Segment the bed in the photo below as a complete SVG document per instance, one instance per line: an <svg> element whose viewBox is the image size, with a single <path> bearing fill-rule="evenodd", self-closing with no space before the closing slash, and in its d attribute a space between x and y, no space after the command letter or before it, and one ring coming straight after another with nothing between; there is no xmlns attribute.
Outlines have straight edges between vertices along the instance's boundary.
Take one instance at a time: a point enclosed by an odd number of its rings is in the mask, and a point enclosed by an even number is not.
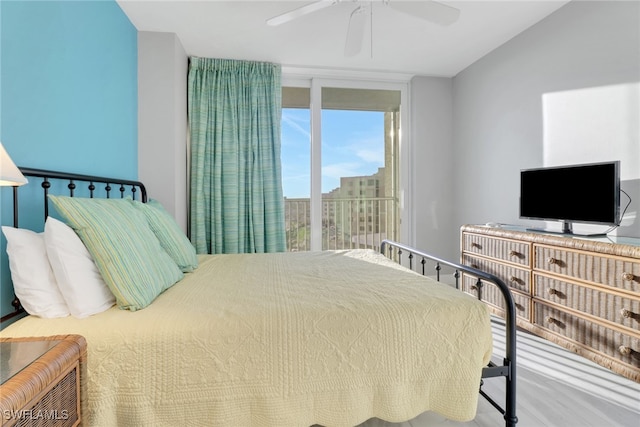
<svg viewBox="0 0 640 427"><path fill-rule="evenodd" d="M138 426L208 425L261 426L356 425L374 417L394 422L406 421L425 411L434 411L452 420L467 421L475 417L479 390L503 415L507 426L515 426L515 312L508 288L499 279L472 268L448 262L396 242L384 242L381 254L367 249L319 252L222 255L197 255L197 268L184 272L176 283L163 289L145 307L123 309L118 296L116 305L92 315L49 318L28 315L0 331L0 338L76 334L84 336L88 347L86 388L83 409L87 426L133 425ZM503 290L507 303L507 352L502 364L493 365L490 317L485 304L453 287L428 277L426 263L434 263L437 280L443 267L451 268L457 281L461 273L476 276L478 283L493 282ZM78 191L78 182L87 182L92 199L98 183L106 183L109 198L137 197L147 203L145 186L138 182L21 168L24 174L43 184L45 217L49 216L50 180L66 180L71 197ZM502 405L481 390L482 378L501 377L507 382ZM18 189L14 189L14 226L18 226ZM15 299L16 314L21 311L20 301Z"/></svg>

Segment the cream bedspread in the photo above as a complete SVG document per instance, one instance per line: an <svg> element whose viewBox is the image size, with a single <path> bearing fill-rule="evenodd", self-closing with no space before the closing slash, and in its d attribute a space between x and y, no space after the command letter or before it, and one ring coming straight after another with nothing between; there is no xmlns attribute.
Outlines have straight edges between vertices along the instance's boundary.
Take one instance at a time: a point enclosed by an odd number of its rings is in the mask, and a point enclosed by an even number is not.
<svg viewBox="0 0 640 427"><path fill-rule="evenodd" d="M0 336L41 336L72 333L83 335L88 342L87 424L91 426L167 426L190 425L225 426L262 426L355 425L375 416L392 422L406 420L430 409L454 420L469 420L475 416L482 367L488 362L492 348L489 316L485 306L464 293L405 270L370 250L331 252L200 256L200 267L157 298L149 307L132 313L114 308L88 318L41 319L30 315L1 331Z"/></svg>

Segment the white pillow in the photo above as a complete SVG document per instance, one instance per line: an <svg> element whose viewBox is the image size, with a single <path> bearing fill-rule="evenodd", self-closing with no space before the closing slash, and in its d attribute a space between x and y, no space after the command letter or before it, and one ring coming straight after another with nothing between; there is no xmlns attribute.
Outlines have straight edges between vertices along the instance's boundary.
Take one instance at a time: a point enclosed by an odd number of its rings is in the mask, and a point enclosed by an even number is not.
<svg viewBox="0 0 640 427"><path fill-rule="evenodd" d="M114 305L116 299L103 280L90 254L75 231L62 222L49 216L45 223L44 239L48 256L56 281L70 312L74 317L83 318L104 311Z"/></svg>
<svg viewBox="0 0 640 427"><path fill-rule="evenodd" d="M44 241L43 233L38 233L25 229L19 229L2 225L2 230L7 239L7 251L13 284L15 293L24 308L29 314L47 318L64 317L69 315L69 310L56 283L55 278L48 259Z"/></svg>

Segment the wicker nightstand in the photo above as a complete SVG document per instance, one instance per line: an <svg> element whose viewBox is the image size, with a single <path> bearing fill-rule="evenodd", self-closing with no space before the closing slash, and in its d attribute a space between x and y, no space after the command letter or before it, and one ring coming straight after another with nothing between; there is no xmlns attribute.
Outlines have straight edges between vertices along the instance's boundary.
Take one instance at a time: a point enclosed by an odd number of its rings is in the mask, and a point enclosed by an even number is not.
<svg viewBox="0 0 640 427"><path fill-rule="evenodd" d="M2 426L27 426L31 425L64 427L81 425L81 407L84 401L83 395L86 364L86 340L78 335L62 335L47 337L10 338L0 339L0 414Z"/></svg>

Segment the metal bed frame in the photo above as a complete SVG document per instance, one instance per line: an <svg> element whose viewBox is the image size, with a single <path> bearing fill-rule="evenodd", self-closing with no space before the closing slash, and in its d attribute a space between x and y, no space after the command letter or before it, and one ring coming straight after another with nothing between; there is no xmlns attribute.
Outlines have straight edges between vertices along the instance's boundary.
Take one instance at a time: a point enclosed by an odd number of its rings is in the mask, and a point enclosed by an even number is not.
<svg viewBox="0 0 640 427"><path fill-rule="evenodd" d="M41 186L43 191L44 221L48 216L48 196L51 185L50 179L68 181L67 188L70 196L74 198L75 192L79 189L76 183L78 181L86 183L86 189L89 193L89 197L93 198L96 192L104 192L105 197L109 198L114 194L122 198L129 195L135 200L139 191L142 203L147 203L147 192L143 183L138 181L125 179L99 177L90 175L77 174L22 167L18 167L22 174L29 177L42 178ZM25 312L18 298L15 296L11 303L15 310L0 318L0 324ZM18 228L19 220L18 186L13 186L13 226Z"/></svg>
<svg viewBox="0 0 640 427"><path fill-rule="evenodd" d="M382 254L402 264L402 257L406 252L410 270L415 270L416 264L415 259L420 258L421 274L427 276L426 265L428 260L435 262L436 279L440 281L442 265L454 269L455 286L459 289L459 280L461 273L470 275L477 280L476 285L478 289L478 300L482 298L482 287L484 282L492 283L498 287L504 296L506 307L505 311L506 321L506 353L502 365L497 365L491 361L483 370L481 378L504 377L506 382L505 403L505 409L498 403L482 390L483 380L479 386L479 393L486 399L504 416L506 427L514 427L518 421L516 414L516 327L515 305L508 287L504 282L495 276L471 267L444 260L400 243L384 240L381 245ZM96 191L103 191L107 198L111 197L113 191L123 199L129 192L134 200L139 189L142 203L147 201L147 192L143 183L133 180L110 178L19 167L20 171L26 176L39 178L43 179L41 186L43 190L44 215L45 221L48 215L48 193L51 186L50 179L68 181L67 188L72 198L78 188L75 181L85 182L91 199ZM12 302L14 311L0 318L1 323L25 312L16 296ZM18 227L18 187L13 187L13 221L14 227ZM95 184L105 185L100 190Z"/></svg>
<svg viewBox="0 0 640 427"><path fill-rule="evenodd" d="M472 267L444 260L406 245L388 240L384 240L381 245L380 252L384 255L400 264L403 263L402 255L407 253L408 268L415 271L417 267L416 258L419 259L420 268L417 272L427 276L426 264L428 259L435 264L435 272L436 280L440 282L442 266L447 266L454 270L455 287L460 290L459 281L462 274L467 274L475 278L478 291L477 298L482 301L482 288L485 282L491 283L498 287L504 298L505 302L506 338L506 347L505 356L502 364L498 365L491 361L483 370L479 393L495 408L504 416L506 427L515 427L518 421L516 414L516 321L515 304L508 286L502 280L495 276ZM504 377L506 383L504 408L482 389L484 378Z"/></svg>

